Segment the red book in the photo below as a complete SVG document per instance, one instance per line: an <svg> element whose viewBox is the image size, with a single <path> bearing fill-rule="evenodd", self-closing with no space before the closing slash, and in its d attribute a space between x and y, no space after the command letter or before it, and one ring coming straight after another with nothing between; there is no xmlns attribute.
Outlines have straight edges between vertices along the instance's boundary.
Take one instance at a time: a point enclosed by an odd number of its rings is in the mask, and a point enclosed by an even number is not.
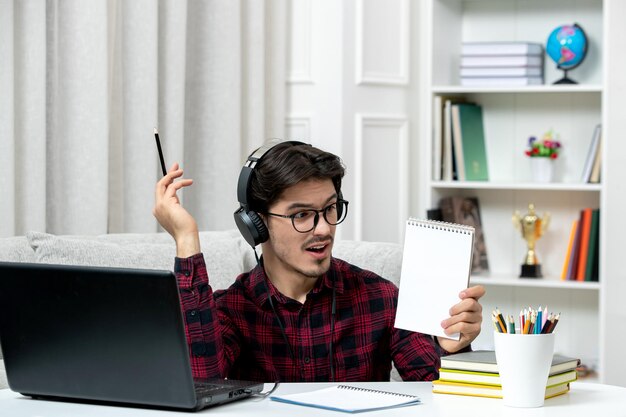
<svg viewBox="0 0 626 417"><path fill-rule="evenodd" d="M591 226L592 208L586 208L582 210L581 225L581 233L580 250L579 259L575 276L577 281L584 281L585 279L586 265L588 256L589 242L590 232Z"/></svg>

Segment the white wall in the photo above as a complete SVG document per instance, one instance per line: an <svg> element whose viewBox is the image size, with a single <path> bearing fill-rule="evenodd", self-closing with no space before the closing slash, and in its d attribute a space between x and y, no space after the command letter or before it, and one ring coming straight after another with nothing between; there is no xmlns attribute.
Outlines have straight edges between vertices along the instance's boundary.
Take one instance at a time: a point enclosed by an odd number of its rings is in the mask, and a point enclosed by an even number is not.
<svg viewBox="0 0 626 417"><path fill-rule="evenodd" d="M408 0L292 0L290 15L291 42L289 46L286 131L286 138L303 140L341 156L348 168L343 188L344 197L350 201L350 216L338 231L342 238L379 241L402 242L404 221L408 215L420 215L411 211L410 176L411 134L417 119L417 112L411 110L412 90L418 81L411 61L412 38L410 24L414 4Z"/></svg>

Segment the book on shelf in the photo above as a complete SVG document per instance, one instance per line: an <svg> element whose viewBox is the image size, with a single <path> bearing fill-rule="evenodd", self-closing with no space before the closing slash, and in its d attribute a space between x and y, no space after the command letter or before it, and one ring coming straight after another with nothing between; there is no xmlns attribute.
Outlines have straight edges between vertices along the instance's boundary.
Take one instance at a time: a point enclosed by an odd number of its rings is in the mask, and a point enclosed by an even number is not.
<svg viewBox="0 0 626 417"><path fill-rule="evenodd" d="M591 182L591 176L593 167L596 160L596 156L598 153L601 136L601 124L597 124L594 129L592 137L588 151L586 157L581 178L581 182L587 183Z"/></svg>
<svg viewBox="0 0 626 417"><path fill-rule="evenodd" d="M442 161L443 155L443 132L443 96L439 95L435 95L433 99L433 119L432 142L432 181L440 181L443 177L442 167L443 167Z"/></svg>
<svg viewBox="0 0 626 417"><path fill-rule="evenodd" d="M494 56L525 55L543 55L543 45L540 43L512 41L497 41L495 42L463 42L461 54L467 56Z"/></svg>
<svg viewBox="0 0 626 417"><path fill-rule="evenodd" d="M494 350L476 350L448 355L441 358L441 368L453 370L462 370L478 372L494 373L498 373L498 367ZM554 354L553 357L549 374L552 375L575 370L580 364L580 359L575 358L559 354Z"/></svg>
<svg viewBox="0 0 626 417"><path fill-rule="evenodd" d="M459 180L476 181L486 181L489 179L483 122L482 107L480 105L469 103L460 103L452 105L453 137L457 171Z"/></svg>
<svg viewBox="0 0 626 417"><path fill-rule="evenodd" d="M463 150L460 116L459 105L454 103L451 108L452 138L452 143L454 163L455 170L457 175L455 179L461 181L466 181L465 172L465 166Z"/></svg>
<svg viewBox="0 0 626 417"><path fill-rule="evenodd" d="M443 135L443 180L448 181L452 181L454 169L453 164L452 133L452 127L451 114L452 100L446 100L444 106L444 111L443 124L444 122Z"/></svg>
<svg viewBox="0 0 626 417"><path fill-rule="evenodd" d="M543 66L543 55L512 55L510 56L461 56L460 68L471 67L539 67Z"/></svg>
<svg viewBox="0 0 626 417"><path fill-rule="evenodd" d="M433 393L444 394L462 395L502 399L502 390L501 386L495 386L474 384L437 380L436 380L433 383ZM546 387L545 398L546 399L567 393L570 388L569 382L557 385Z"/></svg>
<svg viewBox="0 0 626 417"><path fill-rule="evenodd" d="M598 275L597 277L599 258L598 260L599 248L599 209L593 209L591 217L591 224L589 237L588 254L584 276L584 281L598 281Z"/></svg>
<svg viewBox="0 0 626 417"><path fill-rule="evenodd" d="M578 223L577 219L572 222L566 254L562 270L561 276L561 280L568 280L568 275L569 261L572 254L573 247L576 236L577 229Z"/></svg>
<svg viewBox="0 0 626 417"><path fill-rule="evenodd" d="M482 385L501 386L501 382L500 375L497 373L477 372L473 371L457 370L441 368L439 371L439 380L445 381L477 384ZM576 381L577 377L577 371L575 370L566 371L561 373L550 375L547 380L546 386L552 386Z"/></svg>
<svg viewBox="0 0 626 417"><path fill-rule="evenodd" d="M567 271L566 280L571 280L575 279L575 272L577 268L577 264L579 256L580 250L581 232L581 228L580 219L576 219L576 229L572 249L568 261L568 267Z"/></svg>
<svg viewBox="0 0 626 417"><path fill-rule="evenodd" d="M461 86L508 86L512 87L517 86L542 85L544 82L543 77L469 77L461 78Z"/></svg>
<svg viewBox="0 0 626 417"><path fill-rule="evenodd" d="M466 225L474 227L474 237L471 274L477 274L489 272L489 265L483 227L480 213L479 202L476 197L467 197L453 196L442 198L439 202L439 207L441 210L441 215L444 222L460 224Z"/></svg>
<svg viewBox="0 0 626 417"><path fill-rule="evenodd" d="M454 179L456 168L454 162L454 154L452 132L452 104L465 101L462 97L448 96L439 95L434 97L433 121L434 125L433 132L433 180L437 181L440 180L450 181Z"/></svg>
<svg viewBox="0 0 626 417"><path fill-rule="evenodd" d="M601 178L601 164L602 136L600 135L598 144L598 148L596 152L594 161L589 180L589 183L599 183Z"/></svg>
<svg viewBox="0 0 626 417"><path fill-rule="evenodd" d="M543 76L543 68L538 66L521 66L517 67L462 67L460 70L460 76L465 78L478 77L539 77Z"/></svg>
<svg viewBox="0 0 626 417"><path fill-rule="evenodd" d="M578 281L584 281L585 279L586 264L588 257L589 237L590 239L592 208L584 208L581 212L579 223L581 230L581 239L579 248L580 252L578 261L576 267L575 279Z"/></svg>
<svg viewBox="0 0 626 417"><path fill-rule="evenodd" d="M598 281L599 251L599 230L600 214L599 209L585 208L580 211L579 218L573 220L570 232L570 237L564 261L561 280L587 281Z"/></svg>

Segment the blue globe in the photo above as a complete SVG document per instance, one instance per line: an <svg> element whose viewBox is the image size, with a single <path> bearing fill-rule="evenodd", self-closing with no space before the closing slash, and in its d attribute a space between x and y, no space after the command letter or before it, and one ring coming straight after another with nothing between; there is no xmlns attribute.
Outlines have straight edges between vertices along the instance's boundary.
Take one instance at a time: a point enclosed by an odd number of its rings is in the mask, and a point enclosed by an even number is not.
<svg viewBox="0 0 626 417"><path fill-rule="evenodd" d="M588 47L588 43L586 35L582 28L576 24L571 25L563 25L556 28L550 33L547 40L546 51L552 60L557 64L557 68L564 70L569 70L575 68L582 62L586 55Z"/></svg>

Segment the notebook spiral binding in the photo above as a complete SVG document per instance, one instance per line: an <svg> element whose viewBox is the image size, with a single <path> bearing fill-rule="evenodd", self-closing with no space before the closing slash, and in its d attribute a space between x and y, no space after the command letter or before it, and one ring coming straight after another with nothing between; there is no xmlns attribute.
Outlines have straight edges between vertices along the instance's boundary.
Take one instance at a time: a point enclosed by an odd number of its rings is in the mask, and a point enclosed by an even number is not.
<svg viewBox="0 0 626 417"><path fill-rule="evenodd" d="M447 231L464 234L474 234L475 228L471 226L454 223L447 222L434 220L429 220L414 218L409 218L406 223L412 226L428 227L428 228Z"/></svg>
<svg viewBox="0 0 626 417"><path fill-rule="evenodd" d="M392 392L372 389L352 386L342 385L341 385L336 386L340 389L342 389L354 391L359 391L366 392L383 394L387 395L391 395L410 398L416 398L418 397L412 395Z"/></svg>

